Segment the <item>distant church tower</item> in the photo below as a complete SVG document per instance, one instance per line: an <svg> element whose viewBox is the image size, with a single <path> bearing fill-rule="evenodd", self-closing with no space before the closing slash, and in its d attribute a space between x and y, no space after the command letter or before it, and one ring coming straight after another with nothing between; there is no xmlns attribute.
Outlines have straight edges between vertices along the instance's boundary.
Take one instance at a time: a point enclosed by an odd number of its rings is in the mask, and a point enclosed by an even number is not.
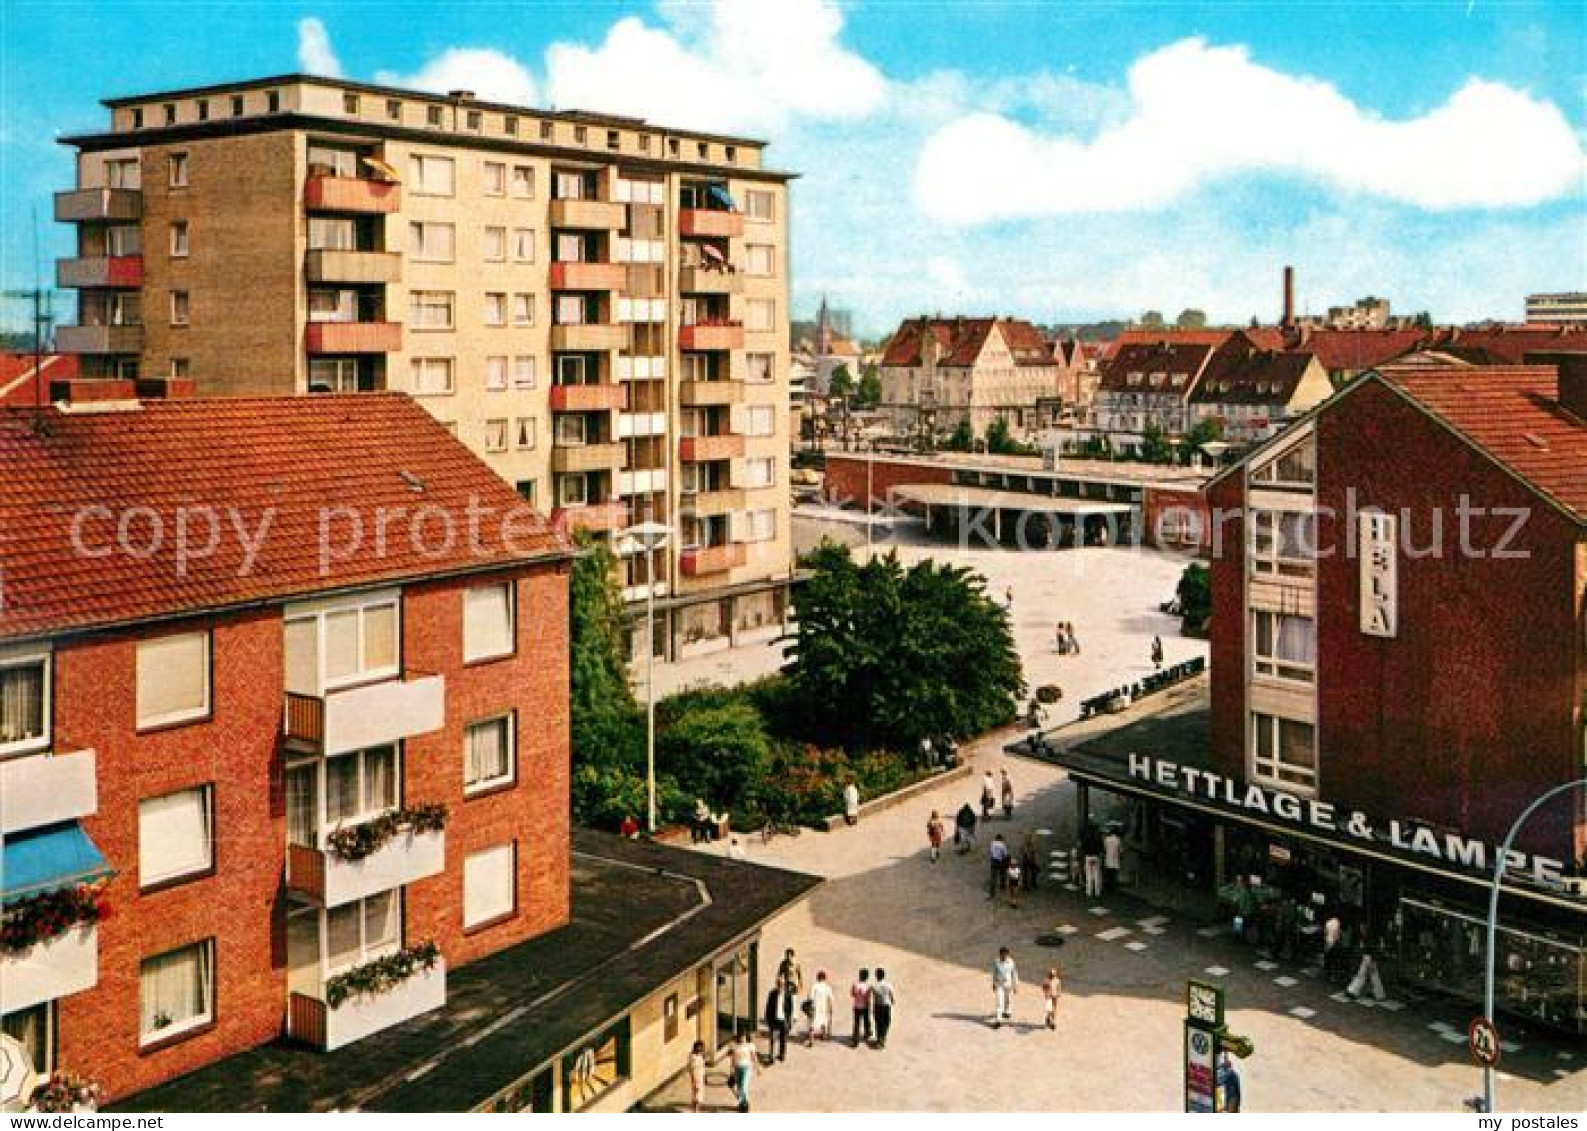
<svg viewBox="0 0 1587 1131"><path fill-rule="evenodd" d="M818 311L817 322L817 356L829 356L832 351L832 333L826 296L823 294Z"/></svg>

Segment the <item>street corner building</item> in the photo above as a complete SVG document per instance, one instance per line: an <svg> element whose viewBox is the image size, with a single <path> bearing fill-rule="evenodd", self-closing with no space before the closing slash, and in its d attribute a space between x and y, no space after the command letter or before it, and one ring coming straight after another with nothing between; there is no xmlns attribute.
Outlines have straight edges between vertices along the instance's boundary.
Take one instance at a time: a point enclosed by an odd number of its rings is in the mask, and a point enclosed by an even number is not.
<svg viewBox="0 0 1587 1131"><path fill-rule="evenodd" d="M664 656L782 630L792 576L789 501L789 189L793 176L765 164L765 142L664 126L637 118L496 104L461 90L443 94L291 74L220 85L106 99L109 123L64 139L76 158L76 185L55 195L55 219L74 227L77 254L57 263L57 284L78 293L76 322L58 328L57 345L89 376L191 379L199 396L406 391L517 491L563 526L610 539L637 523L665 523L676 532L665 544L622 556L622 585L636 623L653 597L659 625L652 645Z"/></svg>
<svg viewBox="0 0 1587 1131"><path fill-rule="evenodd" d="M1587 354L1529 353L1522 364L1478 364L1444 352L1422 351L1369 371L1208 483L1213 533L1210 700L1204 680L1138 695L1123 715L1099 715L1055 736L1050 753L1078 781L1083 822L1098 791L1125 800L1127 835L1154 873L1218 898L1224 920L1261 945L1321 950L1320 926L1334 915L1403 989L1482 1001L1489 885L1510 827L1538 796L1562 788L1521 826L1506 866L1498 915L1496 1008L1504 1015L1578 1034L1587 1033L1587 796L1566 786L1584 775L1584 706L1587 702Z"/></svg>
<svg viewBox="0 0 1587 1131"><path fill-rule="evenodd" d="M569 920L568 584L572 546L406 396L136 400L130 381L59 383L52 407L0 411L0 823L5 931L0 967L4 1031L26 1046L39 1073L65 1069L100 1083L109 1102L281 1037L317 1049L337 1049L447 1003L449 980L469 964L562 926ZM443 549L439 526L459 524ZM468 536L469 508L484 516Z"/></svg>

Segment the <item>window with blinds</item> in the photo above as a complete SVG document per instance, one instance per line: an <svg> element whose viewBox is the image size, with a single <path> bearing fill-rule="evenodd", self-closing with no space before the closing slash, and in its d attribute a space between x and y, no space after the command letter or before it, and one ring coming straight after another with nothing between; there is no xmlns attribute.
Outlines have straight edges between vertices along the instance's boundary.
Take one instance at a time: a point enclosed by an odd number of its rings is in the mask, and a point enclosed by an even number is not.
<svg viewBox="0 0 1587 1131"><path fill-rule="evenodd" d="M49 702L50 657L48 653L7 653L0 650L0 753L9 753L48 746L50 723Z"/></svg>
<svg viewBox="0 0 1587 1131"><path fill-rule="evenodd" d="M510 713L470 724L465 731L465 792L472 792L512 782L515 777L514 724L516 715Z"/></svg>
<svg viewBox="0 0 1587 1131"><path fill-rule="evenodd" d="M399 888L390 890L329 909L326 913L326 974L332 975L394 952L401 946L401 901Z"/></svg>
<svg viewBox="0 0 1587 1131"><path fill-rule="evenodd" d="M139 804L139 885L144 889L208 871L213 865L212 786L206 785L142 800Z"/></svg>
<svg viewBox="0 0 1587 1131"><path fill-rule="evenodd" d="M207 717L210 711L209 651L211 639L207 631L170 636L139 642L136 651L136 718L139 729Z"/></svg>
<svg viewBox="0 0 1587 1131"><path fill-rule="evenodd" d="M334 688L394 676L399 672L400 619L397 593L387 592L365 598L357 603L289 608L284 623L285 678L287 691L308 695L319 695Z"/></svg>
<svg viewBox="0 0 1587 1131"><path fill-rule="evenodd" d="M516 908L515 883L516 844L508 842L468 855L464 861L464 928L472 928L509 916Z"/></svg>
<svg viewBox="0 0 1587 1131"><path fill-rule="evenodd" d="M144 960L140 970L140 1044L148 1044L165 1040L184 1031L200 1027L214 1018L214 940L205 940Z"/></svg>
<svg viewBox="0 0 1587 1131"><path fill-rule="evenodd" d="M514 615L513 588L510 582L474 587L466 590L464 597L464 662L473 662L512 654L514 650Z"/></svg>

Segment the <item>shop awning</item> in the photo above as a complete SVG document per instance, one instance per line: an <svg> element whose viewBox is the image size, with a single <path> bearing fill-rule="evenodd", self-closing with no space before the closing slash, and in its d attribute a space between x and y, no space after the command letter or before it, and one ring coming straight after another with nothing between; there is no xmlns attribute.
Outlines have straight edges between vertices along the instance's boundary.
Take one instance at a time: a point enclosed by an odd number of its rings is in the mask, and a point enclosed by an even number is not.
<svg viewBox="0 0 1587 1131"><path fill-rule="evenodd" d="M362 160L366 167L378 174L380 179L393 183L400 183L400 177L398 172L393 166L381 159L373 156L365 155Z"/></svg>
<svg viewBox="0 0 1587 1131"><path fill-rule="evenodd" d="M69 822L31 830L6 838L0 850L0 903L10 903L54 889L93 881L109 875L111 871L103 856L77 822Z"/></svg>

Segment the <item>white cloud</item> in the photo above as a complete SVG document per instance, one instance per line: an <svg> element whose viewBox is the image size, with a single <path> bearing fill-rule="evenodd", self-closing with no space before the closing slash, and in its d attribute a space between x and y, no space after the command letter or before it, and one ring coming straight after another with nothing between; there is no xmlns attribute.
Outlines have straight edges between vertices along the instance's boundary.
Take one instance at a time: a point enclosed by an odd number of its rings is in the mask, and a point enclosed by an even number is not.
<svg viewBox="0 0 1587 1131"><path fill-rule="evenodd" d="M997 112L971 112L940 128L922 147L914 178L917 201L930 216L946 222L963 223L1056 214L1159 209L1216 180L1247 173L1290 175L1431 210L1535 205L1580 188L1587 164L1580 141L1557 107L1501 84L1471 78L1442 106L1417 118L1392 122L1354 104L1326 82L1284 74L1252 62L1244 47L1215 47L1191 38L1138 59L1129 72L1130 112L1089 140L1044 134Z"/></svg>
<svg viewBox="0 0 1587 1131"><path fill-rule="evenodd" d="M431 59L416 73L404 76L390 71L377 72L374 80L378 83L440 93L462 90L470 91L482 99L522 105L534 104L537 98L535 81L527 67L505 52L488 48L449 48Z"/></svg>
<svg viewBox="0 0 1587 1131"><path fill-rule="evenodd" d="M340 62L332 48L327 30L321 20L311 17L298 20L297 29L298 39L297 56L300 69L309 74L330 77L341 77L343 73Z"/></svg>
<svg viewBox="0 0 1587 1131"><path fill-rule="evenodd" d="M887 81L873 65L841 44L842 14L832 0L785 0L773 5L746 0L717 0L706 6L670 0L659 7L664 26L656 27L634 16L618 20L598 46L556 42L546 51L547 93L558 108L596 110L641 115L655 121L717 130L765 130L797 117L830 120L858 119L876 109L886 97Z"/></svg>

